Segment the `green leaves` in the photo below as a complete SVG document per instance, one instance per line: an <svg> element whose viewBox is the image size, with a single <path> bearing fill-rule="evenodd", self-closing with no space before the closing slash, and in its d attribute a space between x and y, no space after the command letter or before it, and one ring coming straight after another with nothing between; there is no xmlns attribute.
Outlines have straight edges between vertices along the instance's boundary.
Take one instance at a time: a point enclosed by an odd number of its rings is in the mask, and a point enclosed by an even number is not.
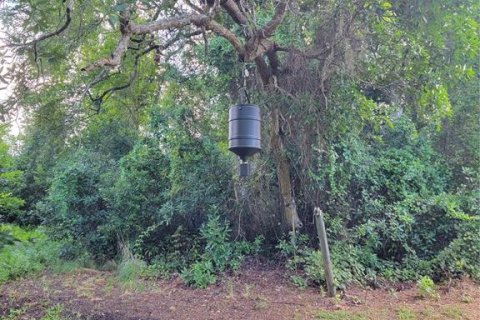
<svg viewBox="0 0 480 320"><path fill-rule="evenodd" d="M0 221L10 221L14 220L19 212L19 210L24 203L24 200L13 194L17 191L22 179L22 171L16 170L14 166L14 158L9 153L9 148L8 144L4 142L5 132L5 127L0 126Z"/></svg>
<svg viewBox="0 0 480 320"><path fill-rule="evenodd" d="M448 93L446 89L443 85L437 84L430 87L425 87L421 92L419 97L418 102L419 107L417 111L419 116L421 116L424 123L431 124L435 126L436 130L440 130L442 121L444 119L447 117L452 116L452 107L450 102Z"/></svg>
<svg viewBox="0 0 480 320"><path fill-rule="evenodd" d="M190 266L183 269L181 273L181 277L184 282L189 285L193 285L199 288L203 288L216 282L216 278L215 274L229 270L236 271L240 266L245 254L249 254L254 253L258 249L260 242L256 240L251 245L243 241L230 241L230 230L228 226L221 221L216 208L210 208L208 220L200 229L201 240L204 244L203 253L198 260Z"/></svg>

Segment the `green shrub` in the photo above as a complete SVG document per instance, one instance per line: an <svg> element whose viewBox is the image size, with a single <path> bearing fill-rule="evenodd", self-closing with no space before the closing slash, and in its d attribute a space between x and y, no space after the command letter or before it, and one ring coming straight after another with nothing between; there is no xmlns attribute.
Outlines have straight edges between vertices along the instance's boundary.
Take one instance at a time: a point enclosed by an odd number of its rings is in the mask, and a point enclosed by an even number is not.
<svg viewBox="0 0 480 320"><path fill-rule="evenodd" d="M0 249L0 283L13 279L25 276L29 274L39 272L47 268L54 272L68 272L86 264L89 260L85 253L69 260L65 260L61 258L61 251L66 242L53 241L47 237L44 231L40 228L28 230L14 225L4 225L0 225L0 230L9 231L15 240L13 244L8 244Z"/></svg>
<svg viewBox="0 0 480 320"><path fill-rule="evenodd" d="M368 260L371 255L365 250L342 241L330 243L330 252L335 283L337 287L344 288L350 283L365 283L376 276L372 269L377 262L372 258L373 262ZM290 270L295 272L295 279L301 276L307 285L319 286L325 284L325 279L322 255L321 251L312 248L308 246L309 241L307 235L298 235L294 241L288 241L282 240L277 247L287 260L287 266ZM300 275L296 274L300 271Z"/></svg>
<svg viewBox="0 0 480 320"><path fill-rule="evenodd" d="M229 160L212 139L212 131L201 127L199 123L189 123L192 112L190 106L178 105L170 105L171 101L166 98L160 106L153 106L149 112L148 135L138 142L133 149L118 162L118 172L112 173L112 184L102 189L109 206L114 213L109 221L109 229L120 234L130 244L133 251L149 262L160 257L170 260L178 261L177 272L199 257L193 257L196 243L192 240L200 237L200 228L205 222L210 207L226 209L231 192L229 170ZM202 133L199 138L196 134L197 130Z"/></svg>
<svg viewBox="0 0 480 320"><path fill-rule="evenodd" d="M6 125L2 123L0 126L0 222L11 222L17 219L23 205L25 201L22 199L14 195L19 187L22 180L22 176L23 172L16 170L14 158L9 152L9 145L5 142L6 133L8 129ZM1 236L0 234L0 248L1 246Z"/></svg>
<svg viewBox="0 0 480 320"><path fill-rule="evenodd" d="M433 274L445 277L458 277L466 274L477 280L480 280L480 219L474 219L470 221L459 222L459 236L454 240L436 256L431 260L433 272Z"/></svg>
<svg viewBox="0 0 480 320"><path fill-rule="evenodd" d="M378 273L392 280L416 280L422 275L428 275L436 279L455 276L467 275L479 278L480 244L480 227L478 193L478 172L471 168L464 168L463 179L468 183L458 186L452 184L452 174L447 164L448 160L435 150L429 127L420 129L406 115L394 120L393 126L384 126L379 140L370 146L356 136L341 137L320 155L321 164L317 170L310 173L321 192L332 257L339 283L343 283L349 279L360 279L364 276L374 279Z"/></svg>
<svg viewBox="0 0 480 320"><path fill-rule="evenodd" d="M117 235L111 227L111 217L112 213L108 206L107 201L101 189L110 182L109 172L115 164L101 153L80 149L58 163L48 196L45 200L37 205L42 213L50 234L57 239L75 239L75 246L87 251L96 259L105 261L116 256L117 252Z"/></svg>
<svg viewBox="0 0 480 320"><path fill-rule="evenodd" d="M187 284L202 288L208 285L216 282L216 274L229 270L236 271L241 265L245 254L250 254L258 252L262 239L258 237L254 242L250 243L243 241L233 242L229 240L230 230L225 223L220 222L220 218L216 213L216 208L213 212L209 217L208 221L202 227L200 231L201 237L200 239L203 244L203 251L198 260L188 267L183 268L181 275L182 280Z"/></svg>
<svg viewBox="0 0 480 320"><path fill-rule="evenodd" d="M1 249L6 245L10 245L14 243L16 239L15 238L10 231L2 230L0 230L0 249Z"/></svg>
<svg viewBox="0 0 480 320"><path fill-rule="evenodd" d="M5 230L11 230L13 237L19 241L6 245L0 249L0 283L12 279L24 276L28 274L38 272L47 267L52 267L59 264L59 252L60 244L56 242L47 239L45 235L39 231L35 230L31 231L23 230L18 227L9 225L1 225L0 229Z"/></svg>
<svg viewBox="0 0 480 320"><path fill-rule="evenodd" d="M422 276L417 282L417 296L421 298L428 299L437 299L439 296L436 290L436 286L431 278L427 276Z"/></svg>
<svg viewBox="0 0 480 320"><path fill-rule="evenodd" d="M11 224L0 224L0 232L7 232L17 241L22 241L20 242L28 241L32 242L38 240L42 240L47 238L43 230L41 229L29 229L23 228L19 226Z"/></svg>
<svg viewBox="0 0 480 320"><path fill-rule="evenodd" d="M216 281L215 271L212 261L208 260L202 260L192 264L189 268L185 268L180 274L181 278L186 284L194 286L198 288L204 288L211 284L214 284Z"/></svg>
<svg viewBox="0 0 480 320"><path fill-rule="evenodd" d="M320 250L306 250L304 258L304 264L303 269L305 273L306 278L308 282L313 283L317 285L321 285L325 283L325 278L323 261L322 254Z"/></svg>
<svg viewBox="0 0 480 320"><path fill-rule="evenodd" d="M200 127L194 129L188 126L199 126L196 122L186 125L193 113L189 106L170 105L165 101L166 106L152 106L149 112L144 136L138 139L132 149L130 133L125 133L125 144L120 137L106 135L101 126L90 125L86 130L86 139L97 142L112 139L106 148L94 150L89 144L79 146L58 160L47 196L35 205L52 234L59 239L71 238L76 239L77 247L88 252L97 260L101 262L116 258L119 254L117 244L118 239L125 241L139 257L149 262L158 257L170 257L176 252L179 263L187 251L192 249L190 239L199 238L200 228L206 220L208 208L216 206L225 210L232 206L228 200L232 195L229 172L230 159L213 139L211 129ZM175 269L180 270L193 259L188 258ZM116 152L114 146L118 146L120 151Z"/></svg>
<svg viewBox="0 0 480 320"><path fill-rule="evenodd" d="M201 238L205 243L201 260L211 261L213 267L217 270L221 272L227 269L237 270L243 257L240 246L236 245L236 243L229 241L230 230L225 223L221 223L218 215L211 215L205 225L200 229Z"/></svg>
<svg viewBox="0 0 480 320"><path fill-rule="evenodd" d="M178 261L176 256L170 258L162 257L158 257L153 260L150 264L148 264L143 273L143 277L151 279L159 278L166 279L170 278L173 274L182 270L187 266L183 261Z"/></svg>
<svg viewBox="0 0 480 320"><path fill-rule="evenodd" d="M296 286L301 289L307 288L308 284L307 280L303 277L299 275L291 275L290 278L291 282Z"/></svg>

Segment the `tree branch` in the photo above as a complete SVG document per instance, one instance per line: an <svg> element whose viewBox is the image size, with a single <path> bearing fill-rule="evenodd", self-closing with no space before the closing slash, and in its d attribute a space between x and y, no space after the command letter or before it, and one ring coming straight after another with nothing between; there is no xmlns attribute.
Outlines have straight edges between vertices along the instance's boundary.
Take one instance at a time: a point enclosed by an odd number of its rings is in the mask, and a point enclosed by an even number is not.
<svg viewBox="0 0 480 320"><path fill-rule="evenodd" d="M230 42L237 52L242 59L245 55L245 49L243 44L239 39L234 33L218 23L215 21L211 20L207 22L206 27L209 31L210 30L223 37Z"/></svg>
<svg viewBox="0 0 480 320"><path fill-rule="evenodd" d="M171 29L179 29L191 24L199 26L207 24L207 23L210 18L209 16L201 14L194 14L181 17L167 18L151 22L146 24L140 25L130 24L130 32L133 34L142 34L151 33L155 31Z"/></svg>
<svg viewBox="0 0 480 320"><path fill-rule="evenodd" d="M35 39L29 42L20 45L25 46L32 45L36 46L37 43L51 37L61 34L70 24L72 19L71 18L71 13L73 4L73 0L69 0L67 4L65 11L66 13L65 17L66 17L64 24L58 29L52 32L51 32L41 35Z"/></svg>
<svg viewBox="0 0 480 320"><path fill-rule="evenodd" d="M221 5L235 22L240 25L246 25L248 21L246 17L239 7L235 1L231 0L225 0Z"/></svg>
<svg viewBox="0 0 480 320"><path fill-rule="evenodd" d="M101 94L96 97L92 97L89 91L93 84L95 84L107 78L101 79L99 77L106 75L101 73L87 88L87 92L95 106L94 111L99 112L101 105L113 92L121 90L127 88L132 84L135 79L137 75L138 66L140 58L150 52L154 50L165 50L179 40L180 40L182 34L178 32L178 34L170 39L162 45L152 45L145 49L141 52L135 55L134 62L134 69L131 73L128 80L125 84L114 86L106 90ZM188 38L197 35L201 34L200 30L188 34L183 36ZM100 80L96 79L99 78Z"/></svg>
<svg viewBox="0 0 480 320"><path fill-rule="evenodd" d="M259 32L260 35L264 38L270 37L277 28L282 22L284 18L286 13L286 9L287 5L290 2L287 0L282 0L277 6L275 10L274 16L272 18Z"/></svg>
<svg viewBox="0 0 480 320"><path fill-rule="evenodd" d="M204 27L208 30L212 31L228 40L234 47L240 56L244 56L245 50L242 43L234 33L213 20L208 15L198 14L194 14L183 17L168 18L155 21L141 25L137 25L128 20L121 27L122 35L118 43L116 48L110 56L97 61L81 69L83 71L87 71L87 72L99 67L108 67L112 68L118 66L121 62L123 54L127 51L131 35L142 35L161 30L174 29L180 29L192 24L199 27Z"/></svg>
<svg viewBox="0 0 480 320"><path fill-rule="evenodd" d="M88 72L99 67L108 67L112 68L117 66L121 63L122 57L128 48L128 45L130 41L130 34L123 34L120 39L114 52L108 57L99 60L81 69L81 71L85 71Z"/></svg>
<svg viewBox="0 0 480 320"><path fill-rule="evenodd" d="M170 29L174 28L179 29L191 24L192 24L198 27L204 27L209 30L212 31L228 40L234 47L240 55L244 53L244 49L242 43L235 34L209 17L208 15L200 14L194 14L183 17L170 18L159 20L143 25L136 25L131 22L129 29L132 34L141 34L150 33L156 31Z"/></svg>
<svg viewBox="0 0 480 320"><path fill-rule="evenodd" d="M282 0L275 9L275 12L271 20L266 24L264 28L255 33L248 33L253 37L247 36L248 40L245 45L237 35L213 19L215 15L215 11L205 14L198 12L183 16L171 18L166 18L139 25L135 24L122 15L121 28L122 35L114 52L108 57L95 62L82 69L84 71L90 71L99 67L108 67L112 68L118 66L121 62L122 56L128 49L129 40L132 35L141 35L150 34L156 31L172 29L180 29L191 25L211 31L224 38L229 41L239 55L240 60L253 61L274 48L273 42L267 38L273 34L284 18L289 0ZM234 0L225 0L222 2L215 2L216 5L220 4L235 21L241 25L247 25L247 19L244 13Z"/></svg>

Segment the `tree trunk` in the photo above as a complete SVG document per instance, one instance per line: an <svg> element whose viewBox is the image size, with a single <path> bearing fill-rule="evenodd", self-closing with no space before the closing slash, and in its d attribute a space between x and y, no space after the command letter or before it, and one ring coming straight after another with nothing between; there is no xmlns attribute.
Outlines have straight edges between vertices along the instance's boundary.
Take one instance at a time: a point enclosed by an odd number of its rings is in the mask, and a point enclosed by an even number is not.
<svg viewBox="0 0 480 320"><path fill-rule="evenodd" d="M284 145L282 139L282 134L280 128L280 120L278 107L274 107L272 111L272 122L271 145L276 163L276 169L282 203L283 215L286 226L294 229L301 228L303 225L298 216L295 199L290 178L290 170L287 157L286 157Z"/></svg>
<svg viewBox="0 0 480 320"><path fill-rule="evenodd" d="M282 137L282 133L280 127L280 111L279 106L272 106L272 120L271 145L276 163L276 168L282 205L282 212L286 226L294 230L303 226L298 216L297 209L290 176L290 169ZM275 52L271 50L267 52L268 65L263 58L259 57L255 59L256 66L264 87L271 94L276 94L276 91L279 61Z"/></svg>

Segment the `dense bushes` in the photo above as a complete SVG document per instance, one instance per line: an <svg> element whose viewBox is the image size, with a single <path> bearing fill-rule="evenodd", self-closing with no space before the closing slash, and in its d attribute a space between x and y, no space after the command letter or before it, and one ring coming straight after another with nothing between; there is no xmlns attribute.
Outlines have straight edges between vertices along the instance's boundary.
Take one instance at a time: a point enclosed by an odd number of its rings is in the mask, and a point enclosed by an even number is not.
<svg viewBox="0 0 480 320"><path fill-rule="evenodd" d="M218 208L224 220L230 205L227 200L231 198L229 172L229 160L207 132L200 135L200 128L193 122L191 128L185 125L191 115L189 109L179 107L173 114L161 108L153 108L149 115L151 123L143 137L139 137L132 148L121 157L109 148L97 150L89 143L64 156L56 166L47 197L37 203L37 209L54 237L61 239L76 239L79 246L91 253L97 260L104 261L116 257L119 252L119 244L128 245L134 253L149 261L179 250L172 247L173 242L178 241L180 236L185 245L181 250L187 250L191 244L186 239L196 237L211 208ZM95 140L96 124L93 129L87 128L89 140ZM117 141L123 146L126 139L119 137ZM175 131L166 130L166 126ZM115 133L122 134L122 130Z"/></svg>
<svg viewBox="0 0 480 320"><path fill-rule="evenodd" d="M36 204L36 208L54 239L76 239L51 248L50 254L72 259L86 251L100 263L123 256L118 273L125 279L140 277L164 277L177 272L187 284L203 287L216 281L216 273L237 269L244 255L258 251L261 242L233 241L230 229L233 224L234 196L230 175L233 166L222 145L199 124L191 121L192 114L187 107L178 107L173 113L168 107L152 108L149 115L149 126L131 147L124 150L121 156L110 149L104 150L84 146L64 155L55 167L48 195ZM371 136L364 138L347 133L337 136L327 151L318 157L318 167L311 171L325 215L336 282L341 288L353 282L376 285L379 277L397 280L411 280L427 275L435 279L466 274L479 278L480 239L479 235L478 202L475 189L465 184L453 184L448 164L433 147L432 132L427 127L420 132L408 117L401 116L375 134L376 143L371 145ZM316 249L314 229L308 228L296 237L296 243L281 240L278 248L286 259L293 281L300 286L324 284L320 251ZM30 265L29 270L40 269L46 259L39 254L38 261ZM474 183L476 176L466 169L471 178ZM267 239L266 243L275 243L277 239ZM309 214L307 205L301 215ZM129 257L121 251L128 247ZM6 233L3 238L5 243L10 241ZM93 132L88 138L95 140Z"/></svg>
<svg viewBox="0 0 480 320"><path fill-rule="evenodd" d="M76 239L77 243L97 258L102 259L106 255L110 257L112 248L116 246L114 235L105 229L110 224L111 212L101 189L107 182L106 174L114 165L109 159L96 152L80 149L58 164L55 170L56 174L53 178L48 197L41 203L37 204L44 219L44 223L48 225L54 237L60 239Z"/></svg>
<svg viewBox="0 0 480 320"><path fill-rule="evenodd" d="M199 242L201 247L200 254L194 263L182 269L181 276L185 283L194 285L198 287L203 287L216 282L216 274L227 270L234 271L238 270L245 254L249 254L258 253L261 244L262 238L258 237L254 242L250 243L243 241L230 242L230 231L228 227L220 221L217 214L213 212L206 223L201 227Z"/></svg>
<svg viewBox="0 0 480 320"><path fill-rule="evenodd" d="M121 254L122 258L117 271L120 280L129 285L133 285L141 278L167 278L174 274L179 274L185 284L200 288L204 288L209 285L215 283L219 273L235 271L239 269L245 254L258 254L263 239L259 237L252 243L244 241L230 241L230 230L226 223L222 222L215 207L210 209L208 216L208 220L201 226L199 234L193 235L188 239L183 237L181 227L165 241L173 246L159 254L147 265L140 254L135 255L128 246L123 245Z"/></svg>
<svg viewBox="0 0 480 320"><path fill-rule="evenodd" d="M335 283L338 288L345 288L348 284L355 283L360 284L375 285L376 281L376 270L381 266L380 262L376 256L367 250L361 248L343 241L335 241L330 243L330 250ZM283 256L286 260L286 264L290 272L290 276L293 282L299 286L303 286L312 285L317 286L325 284L325 278L321 251L308 245L308 237L304 236L296 237L296 241L280 241L278 248Z"/></svg>
<svg viewBox="0 0 480 320"><path fill-rule="evenodd" d="M41 271L46 267L61 267L61 263L59 257L60 243L54 242L48 239L42 231L36 230L29 231L22 229L17 226L4 224L0 224L0 233L9 235L8 240L0 238L0 283L13 279L24 276L28 274Z"/></svg>
<svg viewBox="0 0 480 320"><path fill-rule="evenodd" d="M322 164L316 173L324 199L323 203L336 280L340 286L353 282L367 283L375 281L376 275L393 280L411 280L427 275L437 279L465 274L479 278L480 218L475 193L453 186L451 175L446 162L432 147L432 140L427 138L432 132L418 132L412 122L405 117L393 121L393 126L384 128L381 139L373 148L365 145L358 139L350 139L334 145L321 159ZM280 248L287 258L287 265L295 271L293 275L296 283L320 284L324 281L320 253L308 246L309 242L301 236L293 248L288 242L281 242ZM309 235L314 239L314 232Z"/></svg>
<svg viewBox="0 0 480 320"><path fill-rule="evenodd" d="M148 124L133 143L130 130L117 130L115 134L127 136L114 139L120 148L95 148L92 141L106 141L95 134L105 135L105 131L87 128L88 143L79 142L61 157L53 169L47 196L36 200L35 210L53 238L61 240L61 244L44 239L28 244L11 245L16 240L0 229L0 240L5 246L3 252L5 279L41 269L56 257L74 259L87 253L101 263L120 258L118 274L127 281L135 281L136 277L166 277L173 273L179 274L185 283L201 287L215 282L217 273L238 269L244 255L259 251L260 239L253 243L232 240L231 228L236 224L236 200L231 176L233 164L212 124L192 121L195 116L188 106L153 106L148 115ZM390 123L372 132L363 133L362 124L357 124L361 132L338 132L330 136L331 142L325 151L317 154L316 166L309 168L310 188L315 189L315 195L304 193L300 215L308 220L311 200L318 201L325 215L336 282L341 288L353 282L377 285L379 277L396 280L410 280L429 275L434 280L467 274L479 279L480 239L479 204L475 185L478 181L475 168L466 167L460 181L452 173L452 166L434 147L435 131L427 127L420 129L406 115L392 118ZM307 224L306 230L296 235L294 244L278 231L277 238L270 234L265 244L280 243L277 247L286 260L294 282L299 285L322 285L324 281L320 252L316 249L315 230ZM261 164L247 187L273 189L274 179L260 179L260 175L271 175L272 165ZM258 209L263 213L275 210L265 193L249 195L267 206ZM241 227L252 233L260 227L247 225ZM121 125L109 122L110 129Z"/></svg>

